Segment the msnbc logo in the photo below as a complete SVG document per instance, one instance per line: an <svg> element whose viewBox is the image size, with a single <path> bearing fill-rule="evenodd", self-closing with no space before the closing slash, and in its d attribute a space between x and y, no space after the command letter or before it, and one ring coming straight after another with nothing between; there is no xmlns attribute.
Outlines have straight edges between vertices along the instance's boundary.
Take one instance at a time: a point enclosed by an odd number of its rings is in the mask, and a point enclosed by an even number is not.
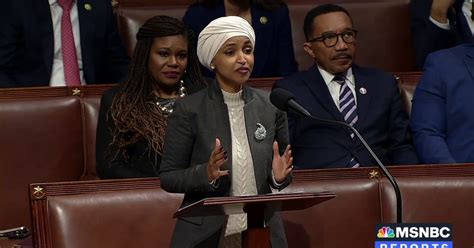
<svg viewBox="0 0 474 248"><path fill-rule="evenodd" d="M377 234L377 238L393 238L395 237L395 233L394 230L389 227L385 226L384 226L379 229Z"/></svg>
<svg viewBox="0 0 474 248"><path fill-rule="evenodd" d="M452 239L452 229L451 225L442 223L386 223L377 225L375 231L376 237L375 244L375 248L453 248Z"/></svg>

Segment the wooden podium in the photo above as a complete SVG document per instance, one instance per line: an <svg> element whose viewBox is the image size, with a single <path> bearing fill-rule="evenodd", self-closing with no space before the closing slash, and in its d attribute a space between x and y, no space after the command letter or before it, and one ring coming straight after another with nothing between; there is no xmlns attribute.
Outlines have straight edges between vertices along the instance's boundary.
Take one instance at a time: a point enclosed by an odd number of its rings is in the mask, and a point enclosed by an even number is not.
<svg viewBox="0 0 474 248"><path fill-rule="evenodd" d="M247 213L247 230L243 232L242 239L242 248L261 248L270 248L270 229L264 225L264 212L268 210L271 211L279 211L302 210L334 198L335 194L331 192L320 192L318 193L298 193L272 194L249 196L241 196L219 197L206 198L190 205L179 209L174 215L174 218L181 217L208 216L238 214Z"/></svg>

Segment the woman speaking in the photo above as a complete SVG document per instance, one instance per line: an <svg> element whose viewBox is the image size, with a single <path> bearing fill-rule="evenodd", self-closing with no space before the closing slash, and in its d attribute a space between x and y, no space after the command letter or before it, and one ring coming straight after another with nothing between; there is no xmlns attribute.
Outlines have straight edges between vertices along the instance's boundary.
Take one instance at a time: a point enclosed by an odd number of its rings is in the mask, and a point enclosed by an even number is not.
<svg viewBox="0 0 474 248"><path fill-rule="evenodd" d="M207 197L252 195L272 193L270 187L281 190L291 182L292 158L288 142L288 127L285 113L278 110L269 102L269 92L254 89L245 85L252 71L254 63L253 49L255 44L255 33L249 23L240 17L229 16L219 18L208 24L199 35L197 51L199 62L216 73L216 79L207 88L176 102L174 111L169 117L160 171L161 187L169 192L185 193L182 207L186 206ZM225 216L205 216L178 219L172 240L172 247L241 247L241 234L247 227L246 214ZM287 243L281 219L277 213L267 212L265 216L266 226L270 226L272 247L286 247Z"/></svg>

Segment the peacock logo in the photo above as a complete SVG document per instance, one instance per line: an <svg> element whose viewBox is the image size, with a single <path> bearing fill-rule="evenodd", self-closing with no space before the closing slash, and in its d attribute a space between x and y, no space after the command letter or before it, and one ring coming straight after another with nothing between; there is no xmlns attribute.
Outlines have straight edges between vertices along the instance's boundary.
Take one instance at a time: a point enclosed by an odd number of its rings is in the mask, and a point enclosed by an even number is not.
<svg viewBox="0 0 474 248"><path fill-rule="evenodd" d="M395 236L394 230L389 227L385 226L383 226L378 230L377 237L380 238L394 238Z"/></svg>

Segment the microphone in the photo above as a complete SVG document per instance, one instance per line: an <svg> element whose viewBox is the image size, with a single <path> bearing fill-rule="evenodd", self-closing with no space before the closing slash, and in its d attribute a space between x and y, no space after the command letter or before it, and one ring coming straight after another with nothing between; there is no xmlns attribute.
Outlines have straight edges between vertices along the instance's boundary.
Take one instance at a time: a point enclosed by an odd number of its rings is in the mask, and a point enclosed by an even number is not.
<svg viewBox="0 0 474 248"><path fill-rule="evenodd" d="M345 122L338 121L318 118L313 116L302 106L295 101L294 95L290 92L281 88L276 88L271 91L270 98L271 103L279 109L286 112L292 111L298 114L311 119L320 123L332 125L337 125L349 128L355 135L376 162L378 167L379 167L390 182L394 190L396 195L397 215L397 223L402 223L402 202L400 190L398 185L396 181L386 167L380 160L370 147L365 140L358 131L354 127L349 124Z"/></svg>
<svg viewBox="0 0 474 248"><path fill-rule="evenodd" d="M277 88L272 91L270 95L270 99L271 103L277 107L277 108L286 112L290 109L291 109L299 114L307 117L311 117L311 114L303 107L297 103L294 99L294 97L290 92L280 88Z"/></svg>

